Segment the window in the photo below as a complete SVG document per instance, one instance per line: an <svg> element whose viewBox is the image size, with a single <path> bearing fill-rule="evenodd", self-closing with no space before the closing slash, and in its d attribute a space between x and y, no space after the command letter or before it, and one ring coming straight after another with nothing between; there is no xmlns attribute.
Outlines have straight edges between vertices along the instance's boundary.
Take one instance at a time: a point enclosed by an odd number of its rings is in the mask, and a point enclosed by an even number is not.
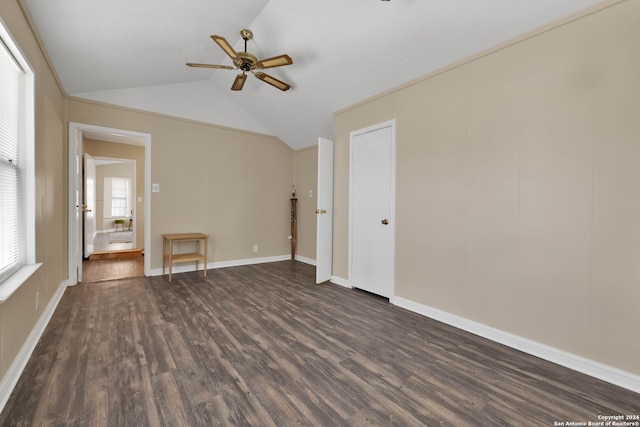
<svg viewBox="0 0 640 427"><path fill-rule="evenodd" d="M123 217L127 216L129 209L128 203L129 197L129 180L124 178L111 178L111 217Z"/></svg>
<svg viewBox="0 0 640 427"><path fill-rule="evenodd" d="M35 216L34 209L33 137L34 133L33 92L33 73L0 20L0 284L4 284L13 274L27 264L35 262L34 233ZM7 291L3 289L0 296L0 303L6 297Z"/></svg>

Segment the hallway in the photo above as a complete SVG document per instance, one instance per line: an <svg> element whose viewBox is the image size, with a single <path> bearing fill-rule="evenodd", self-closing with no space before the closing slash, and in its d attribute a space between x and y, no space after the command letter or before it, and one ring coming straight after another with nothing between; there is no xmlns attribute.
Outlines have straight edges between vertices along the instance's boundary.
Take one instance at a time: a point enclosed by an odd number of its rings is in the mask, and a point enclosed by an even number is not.
<svg viewBox="0 0 640 427"><path fill-rule="evenodd" d="M96 234L93 242L94 252L107 252L133 249L132 236L132 231L125 231L123 232L108 232Z"/></svg>
<svg viewBox="0 0 640 427"><path fill-rule="evenodd" d="M139 253L134 254L128 254L128 256L123 258L112 258L92 260L83 260L83 277L82 283L92 283L125 278L144 277L144 256Z"/></svg>
<svg viewBox="0 0 640 427"><path fill-rule="evenodd" d="M83 260L83 283L92 283L125 278L140 277L144 277L144 258L141 251L134 250L132 242L128 238L127 234L131 235L131 232L113 232L111 233L98 233L94 239L94 252L89 259Z"/></svg>

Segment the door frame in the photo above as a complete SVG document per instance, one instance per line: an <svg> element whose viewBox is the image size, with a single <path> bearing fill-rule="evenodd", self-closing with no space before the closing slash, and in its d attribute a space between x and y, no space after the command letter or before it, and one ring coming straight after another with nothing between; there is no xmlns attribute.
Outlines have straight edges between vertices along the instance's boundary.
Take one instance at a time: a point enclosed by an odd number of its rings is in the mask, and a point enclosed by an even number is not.
<svg viewBox="0 0 640 427"><path fill-rule="evenodd" d="M92 132L103 133L113 138L107 138L109 142L143 146L145 150L144 173L144 218L145 222L144 229L144 276L151 276L151 172L151 134L74 122L69 122L68 141L68 259L67 287L77 284L81 278L82 258L82 215L78 215L78 209L82 210L81 201L77 207L73 196L76 190L76 185L80 186L79 190L82 195L82 180L76 184L75 157L77 149L82 156L82 132ZM80 246L80 254L77 253Z"/></svg>
<svg viewBox="0 0 640 427"><path fill-rule="evenodd" d="M349 145L349 230L348 259L348 282L353 289L352 276L353 246L353 191L352 187L353 179L353 170L352 166L353 152L353 140L360 135L380 130L389 127L391 128L391 136L390 172L391 176L390 191L390 210L389 219L392 227L390 233L391 233L390 264L390 270L389 299L395 295L395 239L396 229L395 225L396 193L396 120L392 119L350 132Z"/></svg>
<svg viewBox="0 0 640 427"><path fill-rule="evenodd" d="M104 161L128 165L131 169L132 176L131 181L131 186L129 194L134 212L136 211L135 209L137 197L137 161L134 159L119 158L104 156L98 156L92 155L93 159L98 163ZM133 232L132 241L133 247L136 248L137 244L136 230L137 226L137 214L132 217L133 222L132 227ZM96 168L103 166L100 164L96 164Z"/></svg>

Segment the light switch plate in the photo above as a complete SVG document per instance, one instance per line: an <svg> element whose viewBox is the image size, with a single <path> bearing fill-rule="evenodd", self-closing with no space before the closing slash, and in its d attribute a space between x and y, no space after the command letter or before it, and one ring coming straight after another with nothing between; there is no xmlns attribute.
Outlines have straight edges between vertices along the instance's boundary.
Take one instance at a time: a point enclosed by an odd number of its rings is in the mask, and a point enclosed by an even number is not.
<svg viewBox="0 0 640 427"><path fill-rule="evenodd" d="M159 192L160 192L160 184L155 183L153 184L152 185L152 192L156 193Z"/></svg>

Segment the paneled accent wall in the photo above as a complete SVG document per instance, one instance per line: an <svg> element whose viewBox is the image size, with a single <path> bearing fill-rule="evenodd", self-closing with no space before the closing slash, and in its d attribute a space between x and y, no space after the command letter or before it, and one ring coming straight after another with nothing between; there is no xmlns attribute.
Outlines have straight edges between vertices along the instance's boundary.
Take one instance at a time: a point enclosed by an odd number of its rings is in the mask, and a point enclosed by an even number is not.
<svg viewBox="0 0 640 427"><path fill-rule="evenodd" d="M637 315L640 309L640 51L640 1L605 2L600 7L520 39L335 114L336 141L334 275L348 280L348 132L393 118L397 119L396 296L635 374L640 374L640 345Z"/></svg>

